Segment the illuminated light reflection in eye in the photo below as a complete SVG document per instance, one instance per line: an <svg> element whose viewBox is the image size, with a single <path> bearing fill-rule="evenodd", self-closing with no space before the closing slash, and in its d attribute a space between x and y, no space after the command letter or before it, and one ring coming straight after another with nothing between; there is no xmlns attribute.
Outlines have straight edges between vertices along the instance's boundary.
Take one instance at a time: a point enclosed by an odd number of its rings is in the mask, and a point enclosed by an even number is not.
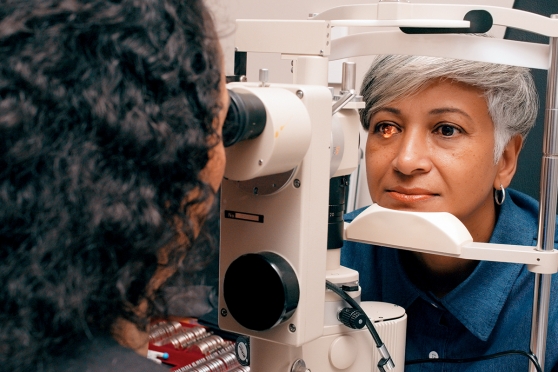
<svg viewBox="0 0 558 372"><path fill-rule="evenodd" d="M383 137L386 138L390 138L393 134L397 133L397 131L395 127L391 125L385 125L387 126L382 126L380 130Z"/></svg>

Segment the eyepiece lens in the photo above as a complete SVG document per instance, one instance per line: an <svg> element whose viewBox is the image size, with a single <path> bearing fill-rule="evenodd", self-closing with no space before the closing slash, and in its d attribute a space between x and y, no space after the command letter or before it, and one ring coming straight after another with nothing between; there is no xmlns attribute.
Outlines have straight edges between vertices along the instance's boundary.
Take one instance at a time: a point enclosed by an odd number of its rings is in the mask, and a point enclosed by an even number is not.
<svg viewBox="0 0 558 372"><path fill-rule="evenodd" d="M266 122L266 113L264 104L256 95L249 93L238 93L229 89L230 104L226 119L223 128L223 142L225 147L231 146L241 141L255 138L263 132Z"/></svg>

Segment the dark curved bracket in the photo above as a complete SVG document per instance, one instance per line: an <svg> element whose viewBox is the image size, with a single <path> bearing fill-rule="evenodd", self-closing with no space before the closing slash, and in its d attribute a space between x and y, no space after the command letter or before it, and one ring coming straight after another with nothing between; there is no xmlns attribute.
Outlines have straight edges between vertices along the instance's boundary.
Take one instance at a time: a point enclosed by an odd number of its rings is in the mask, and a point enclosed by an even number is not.
<svg viewBox="0 0 558 372"><path fill-rule="evenodd" d="M477 34L481 33L485 33L490 30L493 25L493 19L490 13L485 10L472 10L465 15L464 20L469 21L471 26L467 28L427 28L405 27L400 27L401 31L407 34L443 34L466 33L473 33Z"/></svg>

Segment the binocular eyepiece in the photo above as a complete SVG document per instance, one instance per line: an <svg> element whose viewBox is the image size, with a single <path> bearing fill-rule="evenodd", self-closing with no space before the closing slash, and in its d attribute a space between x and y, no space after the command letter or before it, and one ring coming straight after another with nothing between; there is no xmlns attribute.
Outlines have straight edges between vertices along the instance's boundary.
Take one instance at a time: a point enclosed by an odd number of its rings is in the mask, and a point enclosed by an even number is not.
<svg viewBox="0 0 558 372"><path fill-rule="evenodd" d="M229 147L241 141L256 138L263 132L267 120L265 107L262 101L255 95L247 93L239 93L229 89L230 105L223 128L223 142L225 147Z"/></svg>

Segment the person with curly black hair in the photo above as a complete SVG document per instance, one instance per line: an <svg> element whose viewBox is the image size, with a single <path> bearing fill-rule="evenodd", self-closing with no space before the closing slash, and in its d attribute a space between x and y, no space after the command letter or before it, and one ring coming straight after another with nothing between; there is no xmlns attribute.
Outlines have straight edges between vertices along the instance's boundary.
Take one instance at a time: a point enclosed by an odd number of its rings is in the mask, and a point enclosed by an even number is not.
<svg viewBox="0 0 558 372"><path fill-rule="evenodd" d="M159 370L160 366L137 354L146 354L149 319L165 312L156 305L159 288L183 260L193 264L204 261L204 254L190 249L207 217L223 174L225 162L221 131L228 105L219 42L211 16L201 0L27 0L6 0L0 8L0 369L7 371Z"/></svg>

